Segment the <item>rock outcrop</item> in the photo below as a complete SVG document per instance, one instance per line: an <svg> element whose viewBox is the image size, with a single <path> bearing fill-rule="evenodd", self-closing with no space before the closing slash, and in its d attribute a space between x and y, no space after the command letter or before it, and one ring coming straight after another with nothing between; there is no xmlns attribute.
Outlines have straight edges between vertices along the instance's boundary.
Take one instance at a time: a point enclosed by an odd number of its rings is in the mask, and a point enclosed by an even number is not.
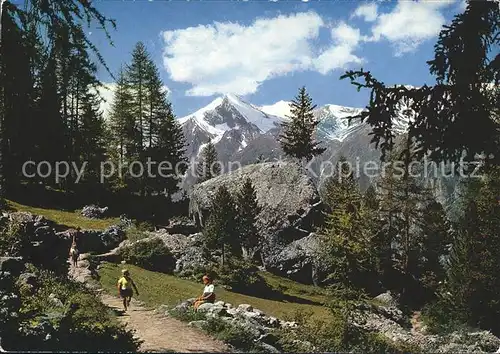
<svg viewBox="0 0 500 354"><path fill-rule="evenodd" d="M268 259L268 270L271 271L286 275L295 279L306 281L312 279L314 283L316 280L316 268L315 255L318 242L318 236L314 233L312 233L307 236L298 240L292 242L284 247L281 252L270 256Z"/></svg>
<svg viewBox="0 0 500 354"><path fill-rule="evenodd" d="M81 212L81 214L85 217L95 219L100 219L105 217L108 210L108 207L102 207L102 208L95 205L86 205L88 206L84 206Z"/></svg>
<svg viewBox="0 0 500 354"><path fill-rule="evenodd" d="M255 344L266 352L281 352L273 346L278 340L273 333L274 329L297 328L298 324L291 321L284 321L274 317L270 316L248 304L241 304L237 306L222 301L218 301L214 303L206 303L199 306L198 311L199 317L204 317L204 319L189 322L189 326L205 329L208 324L207 320L212 319L223 321L225 325L245 331ZM173 315L180 315L187 312L191 309L195 299L188 299L175 307L165 312L166 316ZM167 307L161 306L162 311Z"/></svg>
<svg viewBox="0 0 500 354"><path fill-rule="evenodd" d="M304 168L293 162L276 162L274 163L262 163L243 167L237 170L217 177L195 186L190 195L190 213L199 223L203 224L209 212L212 199L219 187L223 185L232 193L238 192L245 181L248 177L253 183L261 210L257 220L257 228L264 240L262 250L263 265L278 269L279 265L273 260L292 242L305 238L314 230L315 226L321 225L323 218L323 207L313 181Z"/></svg>
<svg viewBox="0 0 500 354"><path fill-rule="evenodd" d="M388 293L384 293L374 298L374 304L363 304L358 307L360 316L356 318L353 324L366 330L372 332L382 335L392 341L406 344L419 349L424 352L443 353L489 353L494 352L500 349L500 339L487 331L456 331L449 334L441 335L426 333L425 328L417 330L397 306L395 299Z"/></svg>

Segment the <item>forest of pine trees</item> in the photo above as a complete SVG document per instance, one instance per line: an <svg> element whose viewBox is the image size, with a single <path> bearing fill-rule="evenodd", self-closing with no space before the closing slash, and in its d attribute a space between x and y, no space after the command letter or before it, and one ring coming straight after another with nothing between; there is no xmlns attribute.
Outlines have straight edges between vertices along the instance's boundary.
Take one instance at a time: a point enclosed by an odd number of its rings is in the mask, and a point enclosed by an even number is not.
<svg viewBox="0 0 500 354"><path fill-rule="evenodd" d="M3 5L0 68L2 96L0 111L2 138L0 171L2 192L10 196L39 196L38 190L50 188L75 195L73 207L92 202L113 203L116 191L123 196L161 196L169 198L178 191L179 177L187 170L187 160L184 155L185 141L160 77L159 70L153 62L144 44L139 42L133 50L131 59L116 75L116 87L110 118L106 122L100 107L102 99L99 95L102 85L97 77L97 64L107 65L96 48L88 39L77 17L98 23L106 32L115 23L101 14L88 2L51 2L47 8L34 3L21 6L8 2ZM52 178L43 178L36 174L34 178L23 176L23 167L26 161L47 161L52 166L59 161L66 161L77 166L85 166L85 172L77 184L73 168L67 176L56 181ZM112 161L119 170L110 180L100 181L100 168L103 161ZM139 175L141 171L138 161L145 169L150 163L154 177L148 177L147 170L137 179L129 174ZM160 161L168 161L159 166Z"/></svg>

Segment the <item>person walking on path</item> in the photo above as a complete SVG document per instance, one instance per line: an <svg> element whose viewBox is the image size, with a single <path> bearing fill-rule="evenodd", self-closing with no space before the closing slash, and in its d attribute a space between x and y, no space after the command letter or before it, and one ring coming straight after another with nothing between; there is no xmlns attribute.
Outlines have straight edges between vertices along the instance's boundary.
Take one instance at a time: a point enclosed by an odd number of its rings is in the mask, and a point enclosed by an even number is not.
<svg viewBox="0 0 500 354"><path fill-rule="evenodd" d="M77 245L77 237L80 229L79 228L76 230L71 230L72 238L72 243L70 248L69 255L71 259L73 267L77 267L78 260L79 256L79 251Z"/></svg>
<svg viewBox="0 0 500 354"><path fill-rule="evenodd" d="M119 295L123 300L123 305L126 312L130 304L133 294L133 290L135 290L136 295L139 295L139 292L127 269L122 269L122 277L118 281L118 289Z"/></svg>

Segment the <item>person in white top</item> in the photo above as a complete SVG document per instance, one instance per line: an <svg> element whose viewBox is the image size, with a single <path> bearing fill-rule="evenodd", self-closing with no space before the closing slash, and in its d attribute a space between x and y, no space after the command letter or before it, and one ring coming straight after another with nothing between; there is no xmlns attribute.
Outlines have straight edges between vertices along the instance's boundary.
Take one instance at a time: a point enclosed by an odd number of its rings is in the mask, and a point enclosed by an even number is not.
<svg viewBox="0 0 500 354"><path fill-rule="evenodd" d="M200 305L204 303L214 303L215 301L215 290L213 282L212 284L212 279L207 275L206 275L202 278L205 285L202 295L195 300L194 307L196 311Z"/></svg>

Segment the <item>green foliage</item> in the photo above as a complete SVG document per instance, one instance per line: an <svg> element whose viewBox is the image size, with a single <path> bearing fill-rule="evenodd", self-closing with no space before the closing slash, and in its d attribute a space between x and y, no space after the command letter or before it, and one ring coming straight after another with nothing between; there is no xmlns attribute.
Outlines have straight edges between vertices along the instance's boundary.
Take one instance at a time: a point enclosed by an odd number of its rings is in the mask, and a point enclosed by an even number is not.
<svg viewBox="0 0 500 354"><path fill-rule="evenodd" d="M238 349L247 352L253 352L258 351L258 348L253 340L253 336L248 330L241 326L234 325L224 322L219 319L212 318L208 318L206 326L203 327L206 331L217 339L229 344Z"/></svg>
<svg viewBox="0 0 500 354"><path fill-rule="evenodd" d="M205 240L205 247L210 250L216 249L221 251L221 264L224 265L228 253L238 254L240 245L237 230L237 216L234 199L226 187L220 186L217 191L212 202L210 213L205 226L203 233Z"/></svg>
<svg viewBox="0 0 500 354"><path fill-rule="evenodd" d="M30 236L19 222L8 222L0 226L0 256L9 256L13 257L24 256L31 245L30 240Z"/></svg>
<svg viewBox="0 0 500 354"><path fill-rule="evenodd" d="M155 238L156 239L140 240L120 250L120 255L125 262L131 264L150 270L167 273L172 273L175 266L175 260L169 249L165 245L161 239Z"/></svg>
<svg viewBox="0 0 500 354"><path fill-rule="evenodd" d="M139 224L139 225L130 227L125 231L127 240L131 242L135 242L143 239L149 237L149 235L148 231L150 231L149 228L145 227L143 224Z"/></svg>
<svg viewBox="0 0 500 354"><path fill-rule="evenodd" d="M270 290L264 279L259 275L257 266L247 261L236 258L232 258L228 263L223 266L220 266L212 270L216 277L217 282L224 285L233 291L254 295L264 294Z"/></svg>
<svg viewBox="0 0 500 354"><path fill-rule="evenodd" d="M447 221L442 207L437 203L432 195L431 190L423 186L412 174L411 165L413 161L412 152L416 147L406 138L389 157L389 163L384 176L380 179L379 188L381 192L380 201L380 232L376 236L376 242L380 259L379 268L382 272L385 286L401 293L401 302L407 305L418 306L432 298L439 282L444 280L443 266L440 262L440 257L446 254L446 247L449 242Z"/></svg>
<svg viewBox="0 0 500 354"><path fill-rule="evenodd" d="M178 191L178 183L181 175L187 168L186 164L179 164L187 161L184 155L185 149L185 140L180 126L176 120L171 104L167 100L167 94L163 86L158 69L151 58L143 42L138 42L134 48L131 63L119 74L110 120L112 135L109 142L111 155L123 170L113 182L114 187L118 189L125 188L129 192L144 195L161 195L170 196ZM135 161L141 162L144 169L141 177L135 177L128 173L131 165ZM140 172L139 168L133 171L136 175Z"/></svg>
<svg viewBox="0 0 500 354"><path fill-rule="evenodd" d="M257 217L261 209L258 203L255 189L250 179L248 178L243 185L236 197L236 205L238 213L237 219L238 223L238 231L241 242L241 245L244 258L252 260L260 245L260 239L261 239L256 226Z"/></svg>
<svg viewBox="0 0 500 354"><path fill-rule="evenodd" d="M136 351L139 344L131 332L127 331L124 326L118 323L108 308L99 301L95 294L88 290L82 285L66 279L58 278L46 271L40 271L33 268L29 270L36 273L37 286L35 292L29 292L25 289L21 294L20 329L15 345L17 350L98 351Z"/></svg>
<svg viewBox="0 0 500 354"><path fill-rule="evenodd" d="M205 319L205 313L196 311L193 307L188 307L190 308L182 309L174 308L170 310L169 309L169 314L173 317L182 321L187 322L203 320Z"/></svg>
<svg viewBox="0 0 500 354"><path fill-rule="evenodd" d="M316 107L312 102L311 98L307 92L305 87L299 88L299 93L291 103L291 111L290 122L286 122L282 124L283 132L280 136L280 143L283 150L287 155L301 159L311 160L315 156L322 154L327 149L318 147L319 143L312 140L316 127L319 123L314 116L313 111Z"/></svg>
<svg viewBox="0 0 500 354"><path fill-rule="evenodd" d="M324 201L331 207L331 213L328 217L326 227L320 235L320 240L318 250L318 256L322 261L323 270L327 275L327 281L340 282L347 285L352 284L364 288L371 288L374 278L375 265L372 253L371 232L369 225L371 215L366 212L361 202L361 194L350 171L346 168L345 159L341 158L338 164L339 168L338 174L326 182Z"/></svg>
<svg viewBox="0 0 500 354"><path fill-rule="evenodd" d="M500 290L500 267L497 260L500 256L500 236L498 232L500 228L500 206L496 200L500 193L500 168L496 167L485 171L484 180L472 182L471 188L473 192L468 195L467 207L456 232L449 260L447 279L443 292L450 295L444 297L444 302L457 318L470 325L492 330L495 334L500 332L500 328L494 316L500 309L500 302L497 295ZM473 184L480 184L478 188Z"/></svg>
<svg viewBox="0 0 500 354"><path fill-rule="evenodd" d="M218 158L217 152L214 145L211 140L207 144L202 151L201 156L201 160L198 164L196 170L197 179L197 183L201 183L208 180L220 175L221 171L221 167L219 163Z"/></svg>
<svg viewBox="0 0 500 354"><path fill-rule="evenodd" d="M411 348L406 345L392 342L388 339L378 335L366 332L359 328L349 324L341 317L331 317L327 320L319 320L312 317L310 313L302 312L297 312L292 319L299 324L298 329L286 329L277 331L276 334L279 338L278 344L279 348L285 352L358 352L381 353L405 353L409 352L414 353L419 351L418 348Z"/></svg>

